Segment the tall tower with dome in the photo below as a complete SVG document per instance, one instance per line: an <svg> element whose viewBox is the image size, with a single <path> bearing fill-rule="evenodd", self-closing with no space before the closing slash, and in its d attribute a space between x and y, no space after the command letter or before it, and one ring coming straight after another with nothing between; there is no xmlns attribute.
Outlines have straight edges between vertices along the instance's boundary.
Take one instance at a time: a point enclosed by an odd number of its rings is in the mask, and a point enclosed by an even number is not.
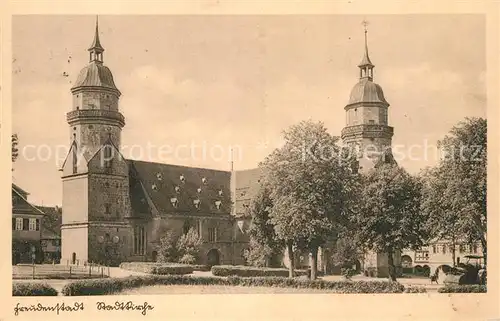
<svg viewBox="0 0 500 321"><path fill-rule="evenodd" d="M362 21L365 27L364 34L364 55L361 62L358 66L359 70L359 80L352 89L348 103L345 107L346 115L346 124L341 133L342 142L346 145L355 147L358 151L359 171L364 173L375 168L382 163L395 163L391 148L394 131L393 127L389 126L388 115L389 104L386 99L381 86L374 82L374 64L370 61L367 39L367 21ZM389 276L388 254L369 251L363 257L362 269L379 277L385 277ZM401 263L401 253L397 250L393 257L394 264L398 267Z"/></svg>
<svg viewBox="0 0 500 321"><path fill-rule="evenodd" d="M393 161L391 149L392 139L394 131L393 127L389 126L388 117L388 112L389 104L385 97L381 86L374 82L374 65L370 60L368 48L366 22L364 22L365 28L365 42L364 55L361 62L358 66L359 70L359 82L352 88L348 104L344 108L346 112L346 124L341 133L341 138L346 145L355 146L359 151L359 163L361 171L366 171L372 168L380 161Z"/></svg>
<svg viewBox="0 0 500 321"><path fill-rule="evenodd" d="M94 39L89 49L89 63L80 72L71 90L72 96L72 106L66 117L69 129L70 150L62 167L63 195L63 214L61 231L62 245L61 255L63 259L68 260L75 264L86 262L100 262L117 260L126 254L124 245L130 233L130 227L127 219L130 215L129 184L129 173L126 161L120 154L121 132L126 120L119 110L119 99L121 94L115 84L110 69L103 64L104 49L100 43L98 21L96 20Z"/></svg>

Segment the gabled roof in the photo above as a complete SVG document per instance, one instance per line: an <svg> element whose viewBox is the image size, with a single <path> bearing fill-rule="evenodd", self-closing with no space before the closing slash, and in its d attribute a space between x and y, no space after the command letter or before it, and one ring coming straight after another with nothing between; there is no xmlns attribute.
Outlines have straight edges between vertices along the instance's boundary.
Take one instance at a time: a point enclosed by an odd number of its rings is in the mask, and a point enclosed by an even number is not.
<svg viewBox="0 0 500 321"><path fill-rule="evenodd" d="M17 185L13 183L12 184L12 188L16 190L19 194L28 196L30 194L24 190Z"/></svg>
<svg viewBox="0 0 500 321"><path fill-rule="evenodd" d="M43 215L45 214L36 207L28 202L22 193L19 192L14 186L14 184L12 184L12 210L13 214L26 214L39 215Z"/></svg>
<svg viewBox="0 0 500 321"><path fill-rule="evenodd" d="M230 172L210 169L181 166L132 160L126 160L129 165L131 206L135 216L143 216L151 212L148 202L148 197L160 214L167 213L214 214L229 214L231 209ZM221 205L217 209L217 204Z"/></svg>
<svg viewBox="0 0 500 321"><path fill-rule="evenodd" d="M248 215L248 212L250 205L251 200L255 198L261 186L261 181L263 174L261 168L251 169L238 171L234 172L235 178L236 189L235 202L235 216L243 216Z"/></svg>

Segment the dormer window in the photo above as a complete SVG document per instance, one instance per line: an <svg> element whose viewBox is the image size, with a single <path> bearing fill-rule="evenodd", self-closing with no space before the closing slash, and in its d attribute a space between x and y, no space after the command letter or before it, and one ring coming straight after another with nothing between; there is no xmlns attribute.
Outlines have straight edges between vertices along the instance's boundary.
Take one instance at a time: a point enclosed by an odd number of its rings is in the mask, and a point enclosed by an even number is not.
<svg viewBox="0 0 500 321"><path fill-rule="evenodd" d="M157 173L157 175L156 176L159 181L163 180L162 179L162 174L161 173Z"/></svg>
<svg viewBox="0 0 500 321"><path fill-rule="evenodd" d="M219 200L217 200L216 202L215 200L215 205L217 209L221 209L220 208L222 204L223 203Z"/></svg>
<svg viewBox="0 0 500 321"><path fill-rule="evenodd" d="M177 198L171 198L170 201L173 207L176 208L177 208L178 204L178 202Z"/></svg>
<svg viewBox="0 0 500 321"><path fill-rule="evenodd" d="M219 196L222 196L223 195L223 191L221 190L218 191Z"/></svg>
<svg viewBox="0 0 500 321"><path fill-rule="evenodd" d="M199 193L201 193L202 189L200 188L198 188L197 191Z"/></svg>
<svg viewBox="0 0 500 321"><path fill-rule="evenodd" d="M194 200L193 201L194 206L198 209L200 208L201 201L198 199Z"/></svg>
<svg viewBox="0 0 500 321"><path fill-rule="evenodd" d="M207 180L204 176L202 179L202 183L205 184L207 183Z"/></svg>
<svg viewBox="0 0 500 321"><path fill-rule="evenodd" d="M175 186L175 191L176 193L180 193L180 187L179 186Z"/></svg>
<svg viewBox="0 0 500 321"><path fill-rule="evenodd" d="M154 183L153 182L152 187L153 191L157 191L158 189L157 185Z"/></svg>
<svg viewBox="0 0 500 321"><path fill-rule="evenodd" d="M181 174L180 176L180 180L183 184L185 182L185 178L184 175Z"/></svg>

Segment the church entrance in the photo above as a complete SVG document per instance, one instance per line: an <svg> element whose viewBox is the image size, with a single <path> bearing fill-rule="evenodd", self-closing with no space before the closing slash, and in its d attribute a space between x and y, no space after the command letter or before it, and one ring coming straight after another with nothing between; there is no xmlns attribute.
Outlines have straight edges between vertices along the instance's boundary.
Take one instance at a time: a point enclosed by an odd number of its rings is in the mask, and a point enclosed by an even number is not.
<svg viewBox="0 0 500 321"><path fill-rule="evenodd" d="M219 265L220 263L220 258L219 251L216 249L211 249L207 254L207 264L208 266Z"/></svg>

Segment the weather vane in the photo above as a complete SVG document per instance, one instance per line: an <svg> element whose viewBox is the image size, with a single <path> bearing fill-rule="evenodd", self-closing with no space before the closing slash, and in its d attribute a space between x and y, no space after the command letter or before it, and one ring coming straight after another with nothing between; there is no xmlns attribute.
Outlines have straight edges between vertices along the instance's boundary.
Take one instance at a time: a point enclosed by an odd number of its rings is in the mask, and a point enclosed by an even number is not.
<svg viewBox="0 0 500 321"><path fill-rule="evenodd" d="M362 22L362 25L364 26L365 34L367 31L367 27L369 24L369 23L365 18Z"/></svg>

